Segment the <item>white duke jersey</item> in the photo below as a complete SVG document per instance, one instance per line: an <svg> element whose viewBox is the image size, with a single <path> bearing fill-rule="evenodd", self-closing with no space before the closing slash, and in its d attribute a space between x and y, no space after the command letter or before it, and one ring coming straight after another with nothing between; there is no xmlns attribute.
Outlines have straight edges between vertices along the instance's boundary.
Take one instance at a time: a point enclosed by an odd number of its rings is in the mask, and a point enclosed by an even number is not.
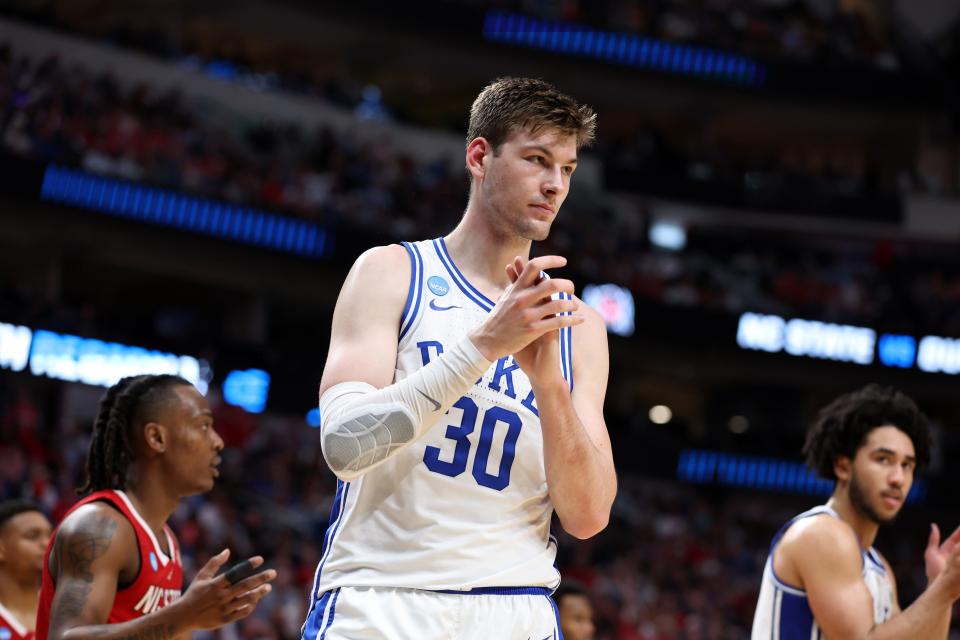
<svg viewBox="0 0 960 640"><path fill-rule="evenodd" d="M788 528L800 519L825 514L839 518L836 512L824 505L813 508L795 517L784 526L773 539L763 573L761 588L752 628L752 640L822 640L823 634L812 613L805 591L785 583L778 578L773 569L773 557L776 546ZM875 624L883 623L891 617L893 610L893 591L885 566L878 553L871 547L861 551L863 566L862 573L863 579L873 599L873 620Z"/></svg>
<svg viewBox="0 0 960 640"><path fill-rule="evenodd" d="M311 597L339 587L393 587L443 591L519 587L556 588L560 575L555 567L556 543L549 532L553 507L548 495L539 414L529 380L509 355L492 364L479 381L421 438L360 478L346 483L339 481ZM467 281L452 260L442 239L403 244L413 264L408 297L400 324L395 381L401 380L444 352L485 319L494 304ZM571 334L567 328L560 335L562 372L572 391Z"/></svg>

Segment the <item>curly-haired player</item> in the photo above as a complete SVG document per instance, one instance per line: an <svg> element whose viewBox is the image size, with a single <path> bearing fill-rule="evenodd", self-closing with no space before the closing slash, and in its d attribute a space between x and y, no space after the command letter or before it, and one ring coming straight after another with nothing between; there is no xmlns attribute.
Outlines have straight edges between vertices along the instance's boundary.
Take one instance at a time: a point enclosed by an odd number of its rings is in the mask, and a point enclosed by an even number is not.
<svg viewBox="0 0 960 640"><path fill-rule="evenodd" d="M809 468L836 484L829 502L794 517L774 537L766 564L752 630L752 640L775 638L827 638L831 640L947 638L952 603L960 597L960 528L941 545L939 527L931 525L929 543L924 555L929 588L902 613L897 602L895 578L889 564L872 546L880 526L896 519L917 473L929 463L931 442L927 420L910 398L894 389L872 385L839 397L822 409L808 433L804 450Z"/></svg>

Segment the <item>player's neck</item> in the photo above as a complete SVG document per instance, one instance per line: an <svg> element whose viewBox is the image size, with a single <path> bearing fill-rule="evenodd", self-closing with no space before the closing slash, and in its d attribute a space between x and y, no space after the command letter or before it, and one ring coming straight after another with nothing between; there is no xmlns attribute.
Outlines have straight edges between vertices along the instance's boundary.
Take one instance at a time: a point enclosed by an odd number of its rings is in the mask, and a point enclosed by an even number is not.
<svg viewBox="0 0 960 640"><path fill-rule="evenodd" d="M159 538L164 526L178 504L179 497L171 494L168 486L158 478L157 474L139 473L132 469L128 480L126 493L142 517Z"/></svg>
<svg viewBox="0 0 960 640"><path fill-rule="evenodd" d="M495 301L499 295L510 283L505 271L506 265L512 263L515 256L520 256L526 261L529 257L531 241L517 236L500 233L489 224L483 222L478 215L471 215L469 210L455 229L443 239L458 268L476 280L471 282L477 286L488 284L494 291L484 293L497 293L489 296Z"/></svg>
<svg viewBox="0 0 960 640"><path fill-rule="evenodd" d="M36 612L38 607L40 584L37 578L24 581L20 581L6 572L0 572L0 603L25 627L30 630L34 629Z"/></svg>
<svg viewBox="0 0 960 640"><path fill-rule="evenodd" d="M878 533L879 526L876 522L865 515L853 505L846 491L838 489L827 502L827 506L834 510L842 520L851 526L858 538L862 547L866 549L872 546Z"/></svg>

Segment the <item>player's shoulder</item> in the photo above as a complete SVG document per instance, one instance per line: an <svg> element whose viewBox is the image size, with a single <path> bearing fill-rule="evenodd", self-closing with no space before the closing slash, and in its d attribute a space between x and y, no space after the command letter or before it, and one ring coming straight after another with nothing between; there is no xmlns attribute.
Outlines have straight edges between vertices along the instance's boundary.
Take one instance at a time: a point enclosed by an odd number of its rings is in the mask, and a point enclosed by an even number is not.
<svg viewBox="0 0 960 640"><path fill-rule="evenodd" d="M606 323L601 314L582 300L579 296L574 295L574 299L579 305L578 313L583 316L585 322L574 327L574 336L591 338L606 343L606 338L607 332Z"/></svg>
<svg viewBox="0 0 960 640"><path fill-rule="evenodd" d="M407 249L401 244L389 244L371 247L363 252L356 260L356 264L361 265L374 267L387 266L395 266L399 264L409 264L409 254Z"/></svg>
<svg viewBox="0 0 960 640"><path fill-rule="evenodd" d="M116 508L104 501L97 501L82 505L70 513L58 527L56 538L58 546L74 544L89 544L94 547L125 548L136 541L136 534L132 524L127 517Z"/></svg>
<svg viewBox="0 0 960 640"><path fill-rule="evenodd" d="M833 563L839 561L860 563L861 552L858 539L850 526L838 518L826 513L822 513L798 519L785 531L779 545L779 551L801 564L812 561Z"/></svg>
<svg viewBox="0 0 960 640"><path fill-rule="evenodd" d="M352 268L354 278L376 283L391 282L398 280L408 280L411 272L411 264L408 252L404 247L398 244L392 244L373 247L363 252L355 261Z"/></svg>
<svg viewBox="0 0 960 640"><path fill-rule="evenodd" d="M358 313L363 313L369 319L373 314L391 323L399 320L410 290L412 267L406 250L402 245L393 244L374 247L363 252L355 261L341 289L337 304L338 312L352 323ZM371 300L377 303L371 306Z"/></svg>
<svg viewBox="0 0 960 640"><path fill-rule="evenodd" d="M589 326L594 329L602 329L606 332L606 324L601 314L596 310L585 302L578 296L574 294L573 298L580 306L579 312L584 316L585 320L584 324Z"/></svg>

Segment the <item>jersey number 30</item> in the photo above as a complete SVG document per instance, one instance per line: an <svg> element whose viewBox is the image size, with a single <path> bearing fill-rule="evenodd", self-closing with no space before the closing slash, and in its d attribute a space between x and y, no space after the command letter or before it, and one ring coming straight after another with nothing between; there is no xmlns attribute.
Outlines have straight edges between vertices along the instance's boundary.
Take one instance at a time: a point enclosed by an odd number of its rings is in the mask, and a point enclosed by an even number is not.
<svg viewBox="0 0 960 640"><path fill-rule="evenodd" d="M522 427L522 420L517 413L498 406L493 406L484 411L480 435L472 469L472 474L476 482L482 486L499 491L508 486L510 481L510 474L516 451L516 446ZM424 464L433 472L453 477L458 476L466 471L471 443L468 437L474 430L478 419L479 409L476 403L468 397L463 396L452 406L462 411L462 418L459 425L448 425L445 436L457 444L451 461L440 460L441 449L432 445L425 448ZM497 423L502 423L508 426L498 471L495 475L487 472L487 467Z"/></svg>

